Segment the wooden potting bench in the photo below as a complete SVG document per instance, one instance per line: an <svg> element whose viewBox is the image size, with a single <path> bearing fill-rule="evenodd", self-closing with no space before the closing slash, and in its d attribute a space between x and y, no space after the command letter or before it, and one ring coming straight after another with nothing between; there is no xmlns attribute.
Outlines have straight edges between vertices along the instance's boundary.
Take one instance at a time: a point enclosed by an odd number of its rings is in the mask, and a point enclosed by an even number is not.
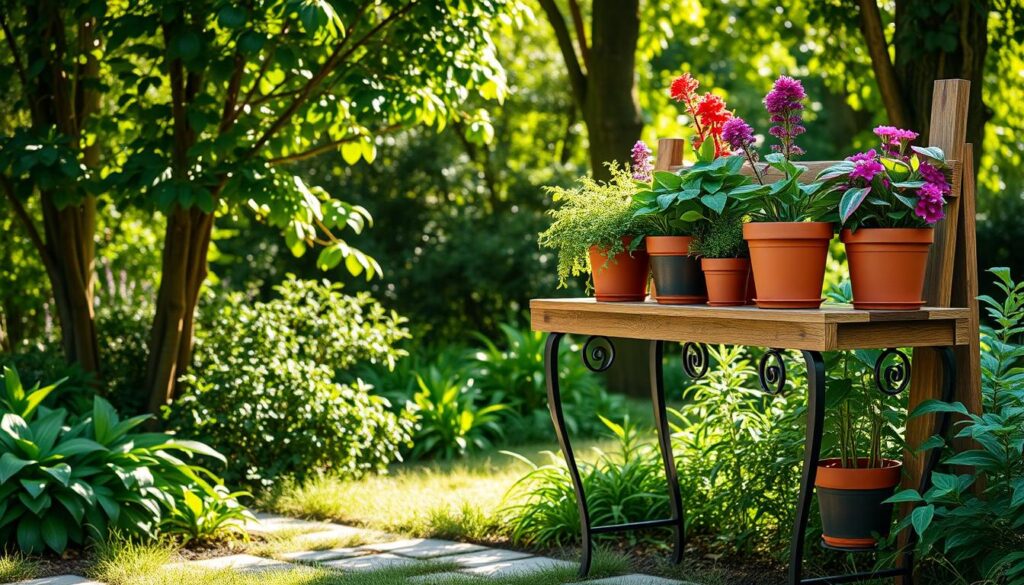
<svg viewBox="0 0 1024 585"><path fill-rule="evenodd" d="M969 82L964 80L940 80L935 83L928 144L942 148L953 167L952 192L945 219L935 227L935 242L930 253L925 290L926 306L916 311L855 310L845 305L826 304L816 310L759 309L752 307L664 306L651 301L636 303L599 303L589 298L531 300L532 329L548 333L545 361L549 406L556 433L571 476L579 508L583 546L580 575L589 574L595 534L664 527L674 529L673 562L681 562L684 549L684 503L681 496L666 415L662 365L665 341L683 342L683 366L688 375L698 379L706 373L710 363L705 343L768 347L757 368L762 390L779 393L787 386L784 350L800 350L807 367L808 410L805 446L788 569L788 584L841 583L891 576L909 584L913 578L913 535L906 531L901 537L897 566L877 571L803 578L804 543L821 446L826 390L825 366L821 352L860 349L884 349L874 370L878 390L894 395L909 387L909 409L927 399L957 400L973 412L981 411L978 294L974 213L974 175L972 146L965 143ZM615 358L614 337L650 341L649 369L656 430L668 484L670 515L664 519L615 525L592 526L582 482L566 428L558 375L558 354L561 341L566 334L584 336L583 361L593 372L608 370ZM947 434L949 415L931 415L908 420L904 485L924 491L929 487L931 470L939 463L939 449L917 452L916 447L933 434ZM673 171L682 164L683 141L679 139L659 140L656 169ZM811 169L801 177L809 181L833 161L803 162ZM912 348L913 360L899 348Z"/></svg>

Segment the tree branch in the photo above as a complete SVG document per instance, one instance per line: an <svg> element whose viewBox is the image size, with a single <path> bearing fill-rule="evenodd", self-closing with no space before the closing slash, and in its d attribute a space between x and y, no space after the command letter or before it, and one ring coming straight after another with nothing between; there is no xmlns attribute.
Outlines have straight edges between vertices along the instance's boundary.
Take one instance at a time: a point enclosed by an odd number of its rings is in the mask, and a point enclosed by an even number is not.
<svg viewBox="0 0 1024 585"><path fill-rule="evenodd" d="M220 124L217 133L222 134L231 128L235 119L237 118L237 112L239 108L238 99L241 86L241 82L245 67L245 59L241 54L236 52L234 59L235 61L235 68L230 79L226 96Z"/></svg>
<svg viewBox="0 0 1024 585"><path fill-rule="evenodd" d="M25 208L15 195L13 186L10 181L6 176L0 176L0 185L14 210L15 214L23 225L31 242L39 254L44 264L48 270L54 270L56 264L32 219Z"/></svg>
<svg viewBox="0 0 1024 585"><path fill-rule="evenodd" d="M362 46L383 29L410 10L420 0L413 0L401 8L393 12L357 41L346 49L350 36L346 36L337 46L318 73L311 78L299 91L298 95L286 109L256 141L245 156L252 156L261 148L285 125L319 85L339 64L356 50Z"/></svg>
<svg viewBox="0 0 1024 585"><path fill-rule="evenodd" d="M305 151L271 159L267 161L269 165L274 165L305 160L333 150L343 144L355 141L362 138L361 136L347 136L347 137L322 144ZM381 135L393 132L402 128L402 124L392 124L377 131L374 135Z"/></svg>
<svg viewBox="0 0 1024 585"><path fill-rule="evenodd" d="M541 6L554 30L559 47L566 64L569 80L578 105L582 110L586 99L586 77L577 58L570 34L563 16L553 0L539 0Z"/></svg>
<svg viewBox="0 0 1024 585"><path fill-rule="evenodd" d="M590 69L589 46L588 46L585 27L581 11L577 0L568 0L571 17L573 21L582 60L584 66L589 73Z"/></svg>
<svg viewBox="0 0 1024 585"><path fill-rule="evenodd" d="M901 128L909 128L911 124L896 71L890 56L879 8L875 0L858 0L860 26L870 57L873 69L890 123Z"/></svg>

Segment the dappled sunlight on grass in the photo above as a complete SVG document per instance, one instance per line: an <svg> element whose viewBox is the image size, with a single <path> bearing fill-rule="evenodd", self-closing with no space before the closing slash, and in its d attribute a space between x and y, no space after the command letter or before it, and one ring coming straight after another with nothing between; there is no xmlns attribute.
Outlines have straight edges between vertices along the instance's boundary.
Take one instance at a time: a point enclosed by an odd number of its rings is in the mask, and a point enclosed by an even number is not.
<svg viewBox="0 0 1024 585"><path fill-rule="evenodd" d="M39 566L37 562L17 553L10 555L6 555L0 556L0 583L4 583L30 579L34 577L38 574Z"/></svg>

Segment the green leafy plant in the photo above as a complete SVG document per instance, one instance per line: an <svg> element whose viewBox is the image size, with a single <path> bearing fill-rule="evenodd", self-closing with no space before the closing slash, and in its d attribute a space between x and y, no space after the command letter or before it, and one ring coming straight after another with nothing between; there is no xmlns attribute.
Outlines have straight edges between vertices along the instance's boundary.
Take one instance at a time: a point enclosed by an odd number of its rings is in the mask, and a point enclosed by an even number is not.
<svg viewBox="0 0 1024 585"><path fill-rule="evenodd" d="M743 236L743 217L738 215L717 215L705 221L698 223L694 229L693 238L689 248L691 255L712 259L745 257L748 253L747 246Z"/></svg>
<svg viewBox="0 0 1024 585"><path fill-rule="evenodd" d="M575 188L545 187L558 207L549 212L553 219L551 226L539 235L538 242L543 247L555 249L558 254L557 271L560 287L565 287L570 277L591 273L589 251L592 246L601 247L610 262L618 253L635 251L640 245L647 229L647 219L636 215L637 206L632 199L638 188L628 168L619 167L616 163L608 163L612 178L608 181L598 181L589 176L580 177ZM624 242L624 238L632 238L628 245Z"/></svg>
<svg viewBox="0 0 1024 585"><path fill-rule="evenodd" d="M578 462L593 525L607 525L664 518L668 516L668 498L661 459L656 446L644 438L636 426L631 424L628 418L620 425L602 417L602 422L618 440L618 447L615 453L600 452L595 463ZM552 463L540 466L517 454L507 452L533 468L512 486L505 497L506 503L502 511L510 528L513 542L525 545L546 547L572 544L579 540L579 514L569 474L561 455L549 452ZM655 532L628 533L632 543L641 539L662 540ZM594 535L597 540L616 538L611 535Z"/></svg>
<svg viewBox="0 0 1024 585"><path fill-rule="evenodd" d="M943 464L971 468L969 473L955 474L937 471L932 474L932 487L923 494L911 489L898 492L890 501L918 504L900 525L900 529L911 527L920 537L918 548L928 553L948 574L943 577L945 582L1024 585L1024 346L1019 341L1024 329L1024 283L1014 281L1008 268L993 268L997 286L1004 298L980 297L993 324L982 328L982 385L983 413L970 413L962 403L946 403L934 400L925 401L915 409L913 416L944 412L955 414L956 438L972 441L970 448L956 453L940 436L932 436L919 449L948 447Z"/></svg>
<svg viewBox="0 0 1024 585"><path fill-rule="evenodd" d="M37 553L47 549L60 553L70 544L82 545L86 540L104 538L109 530L118 530L133 536L154 537L165 514L177 509L178 503L173 494L184 485L215 494L216 476L204 468L182 460L182 456L202 455L224 462L224 457L203 443L178 439L164 433L136 433L131 431L150 417L143 415L121 420L111 405L101 398L94 398L92 414L77 421L69 421L66 410L38 407L39 390L20 401L22 414L3 408L0 423L0 541L16 543L22 552ZM13 370L7 370L4 381L9 391L20 383Z"/></svg>
<svg viewBox="0 0 1024 585"><path fill-rule="evenodd" d="M230 492L224 485L215 485L212 493L205 490L197 490L190 486L180 486L174 495L177 503L160 523L161 533L179 538L182 544L193 542L211 542L233 537L249 538L245 528L246 521L254 521L255 517L250 511L239 503L239 499L252 496L249 492L243 491Z"/></svg>
<svg viewBox="0 0 1024 585"><path fill-rule="evenodd" d="M283 475L294 475L298 479L328 471L351 477L382 468L400 457L400 449L410 441L412 422L407 411L389 412L390 403L357 378L345 384L337 381L347 369L366 362L388 368L406 353L394 345L408 336L401 317L386 310L366 293L343 295L336 284L289 279L275 289L280 297L264 302L250 302L235 294L204 309L193 371L182 379L188 388L165 413L168 423L185 435L195 437L232 454L225 475L231 482L267 486Z"/></svg>
<svg viewBox="0 0 1024 585"><path fill-rule="evenodd" d="M829 220L834 215L839 196L837 192L823 189L821 182L802 183L799 178L808 171L808 167L788 160L780 153L776 152L763 157L768 166L782 174L781 178L769 184L755 183L738 188L733 194L738 197L751 202L751 217L753 221L766 222L793 222Z"/></svg>
<svg viewBox="0 0 1024 585"><path fill-rule="evenodd" d="M507 408L506 404L493 401L501 397L491 397L492 402L480 407L477 403L483 401L471 378L467 380L449 376L435 368L430 368L416 377L419 390L412 398L417 425L411 455L417 458L433 456L449 459L462 455L471 450L481 450L491 446L491 439L502 436L499 413Z"/></svg>

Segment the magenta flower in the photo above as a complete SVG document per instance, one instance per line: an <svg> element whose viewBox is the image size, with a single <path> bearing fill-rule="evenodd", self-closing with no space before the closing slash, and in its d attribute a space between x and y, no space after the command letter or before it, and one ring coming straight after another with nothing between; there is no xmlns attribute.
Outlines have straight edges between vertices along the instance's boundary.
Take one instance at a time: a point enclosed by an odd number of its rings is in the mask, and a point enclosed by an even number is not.
<svg viewBox="0 0 1024 585"><path fill-rule="evenodd" d="M638 140L632 149L633 173L634 180L646 182L650 181L652 177L653 166L650 159L652 152L648 146L642 140Z"/></svg>
<svg viewBox="0 0 1024 585"><path fill-rule="evenodd" d="M855 163L854 169L850 172L848 176L851 181L857 179L863 179L866 184L870 184L876 175L884 172L884 167L877 159L877 153L873 148L871 150L848 157L846 160Z"/></svg>
<svg viewBox="0 0 1024 585"><path fill-rule="evenodd" d="M742 119L738 117L734 117L724 123L722 130L722 136L726 143L734 150L741 150L750 147L754 142L754 133L753 128Z"/></svg>
<svg viewBox="0 0 1024 585"><path fill-rule="evenodd" d="M944 173L933 165L925 161L921 161L918 171L924 181L930 184L936 185L941 191L943 195L950 193L951 189Z"/></svg>
<svg viewBox="0 0 1024 585"><path fill-rule="evenodd" d="M877 126L873 131L879 138L887 156L904 158L907 146L920 135L916 131L900 129L892 126Z"/></svg>
<svg viewBox="0 0 1024 585"><path fill-rule="evenodd" d="M802 84L799 80L786 76L780 76L775 82L772 89L765 97L763 102L773 124L768 132L779 139L780 145L773 145L773 150L782 152L787 160L803 153L803 149L796 145L794 141L795 137L805 132L805 128L801 124L802 120L803 100L807 97Z"/></svg>
<svg viewBox="0 0 1024 585"><path fill-rule="evenodd" d="M942 190L939 185L932 183L927 183L918 190L918 202L915 210L915 214L929 224L933 224L944 218L944 207L945 203Z"/></svg>

